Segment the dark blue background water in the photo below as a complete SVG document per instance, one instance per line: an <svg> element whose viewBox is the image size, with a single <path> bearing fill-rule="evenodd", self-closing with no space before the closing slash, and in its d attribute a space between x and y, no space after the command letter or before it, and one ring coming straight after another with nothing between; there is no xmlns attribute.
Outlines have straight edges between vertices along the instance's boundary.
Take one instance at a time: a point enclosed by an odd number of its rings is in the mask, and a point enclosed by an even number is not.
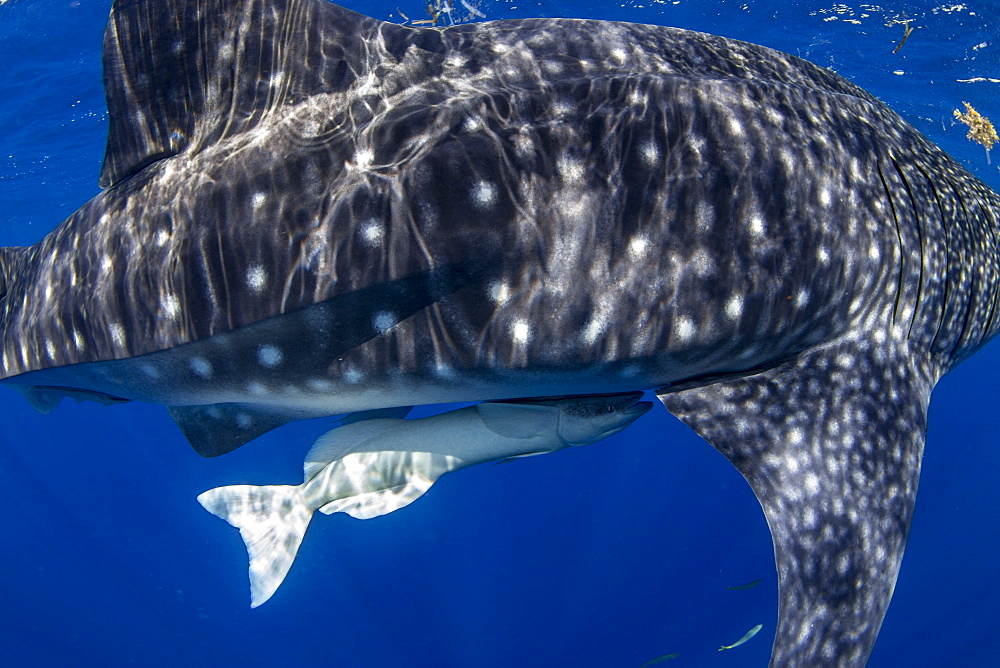
<svg viewBox="0 0 1000 668"><path fill-rule="evenodd" d="M776 584L769 534L760 508L742 479L723 458L660 408L620 435L591 447L501 466L484 466L446 477L414 506L372 521L318 516L289 577L276 596L259 610L249 610L245 550L237 532L195 502L199 492L221 484L297 482L304 452L330 420L291 424L219 460L196 457L160 406L132 405L105 408L68 401L50 416L36 415L14 391L2 389L0 403L0 665L187 665L313 662L337 666L637 666L653 656L680 651L676 666L765 665L776 619ZM835 5L830 2L665 2L587 3L484 0L489 19L541 16L593 17L689 27L773 46L833 68L878 95L992 186L1000 187L1000 172L951 116L964 100L1000 121L1000 82L957 80L1000 76L1000 6L990 2ZM1000 423L996 404L1000 346L993 344L944 380L935 392L916 518L894 598L870 666L970 666L997 665L1000 524L996 519ZM96 192L106 130L99 53L108 0L9 0L0 9L0 245L32 244ZM397 4L393 2L348 2L348 7L387 19ZM914 18L917 29L899 55L889 53L904 31L896 19ZM732 652L715 652L761 622L760 636ZM422 14L422 1L400 0L398 7L414 19ZM745 592L726 588L759 578L764 584Z"/></svg>

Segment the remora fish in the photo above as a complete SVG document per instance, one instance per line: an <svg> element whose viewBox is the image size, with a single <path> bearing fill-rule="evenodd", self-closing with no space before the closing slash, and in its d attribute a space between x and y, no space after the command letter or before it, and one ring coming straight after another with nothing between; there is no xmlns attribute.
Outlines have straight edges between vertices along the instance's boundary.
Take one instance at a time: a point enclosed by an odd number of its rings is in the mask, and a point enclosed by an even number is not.
<svg viewBox="0 0 1000 668"><path fill-rule="evenodd" d="M511 402L488 402L420 419L371 419L337 428L320 437L305 458L304 482L297 486L262 486L238 485L216 488L202 493L197 499L206 509L240 529L250 557L251 607L257 607L269 599L280 585L291 566L315 509L327 514L343 512L359 519L370 519L404 507L423 495L441 475L483 462L555 452L566 447L586 445L616 434L649 410L653 403L640 401L641 392L623 394Z"/></svg>
<svg viewBox="0 0 1000 668"><path fill-rule="evenodd" d="M105 36L105 76L110 122L101 193L32 247L0 250L1 377L50 406L62 391L107 402L129 399L165 404L199 453L222 454L291 419L424 403L618 392L656 387L663 404L733 462L761 501L774 541L779 587L779 615L772 655L774 665L862 665L871 651L892 593L912 516L931 390L940 378L996 334L1000 278L997 213L1000 198L874 97L832 72L767 48L673 28L590 21L528 20L421 29L386 24L318 0L118 0Z"/></svg>
<svg viewBox="0 0 1000 668"><path fill-rule="evenodd" d="M719 648L718 651L724 651L733 649L742 645L751 639L762 629L763 625L759 624L752 628L738 640L734 643L730 645L724 645Z"/></svg>

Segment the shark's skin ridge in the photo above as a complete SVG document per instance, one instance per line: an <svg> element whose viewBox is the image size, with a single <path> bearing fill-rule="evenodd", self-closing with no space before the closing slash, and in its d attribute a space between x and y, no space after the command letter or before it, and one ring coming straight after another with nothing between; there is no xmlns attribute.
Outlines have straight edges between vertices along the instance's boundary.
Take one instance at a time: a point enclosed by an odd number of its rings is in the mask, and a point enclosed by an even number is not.
<svg viewBox="0 0 1000 668"><path fill-rule="evenodd" d="M673 28L578 20L524 20L420 30L381 22L319 0L118 0L105 35L105 82L111 121L100 194L33 247L0 249L0 377L46 409L65 396L164 403L201 454L220 455L289 420L426 403L655 390L666 407L727 456L747 479L763 507L773 536L779 581L779 615L772 665L862 665L871 651L894 585L912 514L931 391L939 378L997 334L1000 287L998 196L873 96L828 70L763 47Z"/></svg>

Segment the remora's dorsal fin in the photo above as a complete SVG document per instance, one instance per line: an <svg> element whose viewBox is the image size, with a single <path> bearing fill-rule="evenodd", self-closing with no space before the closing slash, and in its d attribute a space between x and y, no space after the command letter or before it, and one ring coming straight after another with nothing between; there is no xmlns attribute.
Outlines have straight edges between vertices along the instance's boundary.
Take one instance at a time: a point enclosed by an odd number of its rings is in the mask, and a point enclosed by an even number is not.
<svg viewBox="0 0 1000 668"><path fill-rule="evenodd" d="M762 506L772 534L779 584L778 622L771 661L771 666L863 666L872 648L893 591L912 515L924 442L927 404L936 377L897 342L876 344L855 339L813 351L757 375L673 393L668 388L657 393L666 407L724 454L746 478Z"/></svg>
<svg viewBox="0 0 1000 668"><path fill-rule="evenodd" d="M174 155L190 147L196 149L252 128L273 108L298 101L315 92L333 92L344 89L363 68L359 62L368 51L363 44L376 32L402 34L410 30L368 18L323 0L115 0L104 39L104 82L110 119L109 137L100 180L101 187L110 187L158 159Z"/></svg>

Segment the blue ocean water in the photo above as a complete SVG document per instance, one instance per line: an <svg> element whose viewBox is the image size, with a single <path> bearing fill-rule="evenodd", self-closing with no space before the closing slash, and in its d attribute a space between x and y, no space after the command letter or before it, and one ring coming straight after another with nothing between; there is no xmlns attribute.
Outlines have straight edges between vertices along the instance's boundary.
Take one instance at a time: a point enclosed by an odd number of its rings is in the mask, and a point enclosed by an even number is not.
<svg viewBox="0 0 1000 668"><path fill-rule="evenodd" d="M499 466L483 466L446 477L413 506L374 521L318 516L283 587L267 605L250 611L244 547L236 531L198 506L196 494L221 484L298 482L303 454L330 420L290 424L220 459L196 456L161 407L135 404L107 408L67 401L49 416L35 414L15 391L0 389L0 665L274 665L310 662L335 666L638 666L651 657L679 651L676 666L765 666L776 621L776 579L769 534L760 508L744 481L719 454L663 410L654 410L625 432L594 446ZM1000 154L991 162L951 115L965 101L1000 121L1000 4L993 2L848 4L825 1L634 0L618 2L482 1L478 7L491 19L543 16L587 17L681 26L765 44L828 66L876 94L995 189L1000 187ZM916 516L893 600L870 666L996 666L996 616L1000 611L1000 525L996 518L1000 423L996 403L1000 348L995 342L941 382L934 396ZM0 0L0 245L32 244L95 193L107 128L100 68L101 38L110 0ZM345 2L351 8L382 19L423 18L423 0ZM731 652L716 652L756 624L764 624L759 636ZM902 20L911 18L916 29L898 54L890 53L903 34ZM761 586L738 592L726 588L761 578Z"/></svg>

